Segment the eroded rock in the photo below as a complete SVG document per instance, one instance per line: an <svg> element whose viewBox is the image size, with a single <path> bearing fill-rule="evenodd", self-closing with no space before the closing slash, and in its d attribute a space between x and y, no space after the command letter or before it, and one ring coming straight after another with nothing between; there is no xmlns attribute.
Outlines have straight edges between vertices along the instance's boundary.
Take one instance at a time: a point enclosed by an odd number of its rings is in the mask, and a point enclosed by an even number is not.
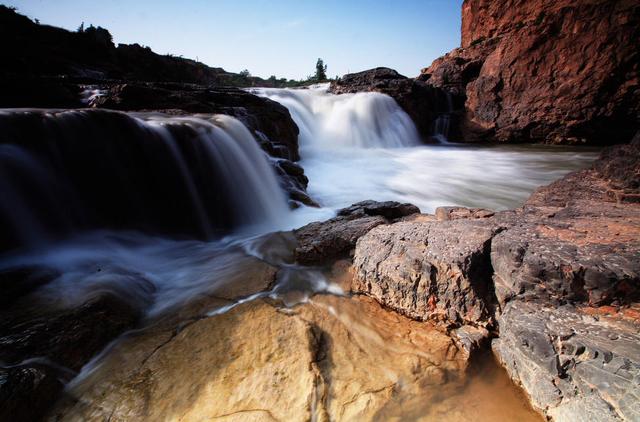
<svg viewBox="0 0 640 422"><path fill-rule="evenodd" d="M493 341L493 349L513 379L525 388L534 406L556 421L590 420L597 421L626 420L637 420L640 416L638 379L640 375L640 326L637 321L624 320L618 317L602 315L592 316L570 305L559 307L529 302L511 301L498 318L501 336Z"/></svg>

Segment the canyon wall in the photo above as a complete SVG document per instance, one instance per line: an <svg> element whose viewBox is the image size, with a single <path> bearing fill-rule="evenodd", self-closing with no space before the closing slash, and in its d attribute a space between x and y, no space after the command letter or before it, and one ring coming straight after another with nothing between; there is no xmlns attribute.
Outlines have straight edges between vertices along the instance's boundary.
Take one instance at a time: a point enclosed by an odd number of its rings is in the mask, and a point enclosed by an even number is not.
<svg viewBox="0 0 640 422"><path fill-rule="evenodd" d="M434 61L430 67L423 69L418 79L448 91L466 102L460 124L462 138L466 141L526 142L608 144L628 141L638 128L640 119L640 98L637 43L640 38L640 4L633 0L535 0L511 0L498 2L490 0L465 0L462 9L462 46Z"/></svg>

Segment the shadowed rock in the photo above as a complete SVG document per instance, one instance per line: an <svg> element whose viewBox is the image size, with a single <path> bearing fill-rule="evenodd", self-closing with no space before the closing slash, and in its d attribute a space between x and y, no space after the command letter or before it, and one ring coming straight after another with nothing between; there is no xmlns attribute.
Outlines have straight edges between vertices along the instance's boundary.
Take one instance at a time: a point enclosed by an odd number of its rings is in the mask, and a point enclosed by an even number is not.
<svg viewBox="0 0 640 422"><path fill-rule="evenodd" d="M298 244L295 250L296 262L305 265L316 265L324 263L330 260L346 256L355 246L357 240L378 225L386 224L393 220L420 212L418 208L410 204L403 204L391 201L386 202L364 201L338 211L338 216L323 222L314 222L294 231Z"/></svg>

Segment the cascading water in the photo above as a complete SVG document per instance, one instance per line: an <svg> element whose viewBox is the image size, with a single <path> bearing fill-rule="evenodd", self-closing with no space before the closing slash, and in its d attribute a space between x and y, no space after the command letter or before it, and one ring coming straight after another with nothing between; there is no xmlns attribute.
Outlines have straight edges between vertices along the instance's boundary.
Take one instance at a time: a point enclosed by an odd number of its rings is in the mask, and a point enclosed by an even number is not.
<svg viewBox="0 0 640 422"><path fill-rule="evenodd" d="M536 187L549 183L570 171L585 167L598 153L592 150L537 146L481 146L449 144L447 140L453 102L451 95L438 99L437 109L442 110L434 125L434 137L440 140L440 145L422 145L413 123L391 97L376 93L366 93L334 95L327 92L326 84L306 89L252 89L254 93L265 96L286 106L300 129L301 163L309 180L308 193L323 206L335 210L362 200L392 200L415 203L423 212L433 212L437 206L456 205L500 210L519 206Z"/></svg>
<svg viewBox="0 0 640 422"><path fill-rule="evenodd" d="M453 100L451 92L446 91L444 92L445 98L446 110L439 113L435 120L433 124L433 137L441 144L445 144L449 143L450 132L451 122L451 117L454 110Z"/></svg>
<svg viewBox="0 0 640 422"><path fill-rule="evenodd" d="M411 119L396 103L391 97L378 93L366 93L348 94L337 96L327 92L328 84L321 84L305 89L252 89L254 93L265 96L284 105L288 108L300 130L300 147L318 147L325 148L329 145L333 148L347 147L364 148L390 148L420 145L419 135Z"/></svg>
<svg viewBox="0 0 640 422"><path fill-rule="evenodd" d="M234 118L221 115L205 118L188 118L147 115L132 116L122 113L102 111L74 111L58 112L9 110L0 112L0 191L3 197L0 203L0 218L5 245L0 245L0 250L19 245L32 247L49 238L82 230L108 228L141 230L149 232L212 238L216 232L261 225L268 227L286 216L288 208L272 167L248 130Z"/></svg>

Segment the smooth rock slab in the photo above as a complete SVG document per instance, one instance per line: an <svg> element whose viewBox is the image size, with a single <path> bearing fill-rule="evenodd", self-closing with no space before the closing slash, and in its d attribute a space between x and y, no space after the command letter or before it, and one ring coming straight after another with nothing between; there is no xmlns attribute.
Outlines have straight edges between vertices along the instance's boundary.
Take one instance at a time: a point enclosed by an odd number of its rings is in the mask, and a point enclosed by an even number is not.
<svg viewBox="0 0 640 422"><path fill-rule="evenodd" d="M640 325L637 320L628 320L618 316L592 315L568 305L557 308L548 304L514 301L507 305L504 311L498 318L500 337L494 340L492 345L494 352L514 380L522 385L534 406L556 421L589 421L640 420Z"/></svg>
<svg viewBox="0 0 640 422"><path fill-rule="evenodd" d="M74 398L58 408L53 416L59 420L212 420L276 420L285 421L370 420L403 413L401 399L425 402L446 387L452 393L462 386L458 381L467 365L466 357L457 349L451 338L430 324L417 322L383 309L373 299L315 296L311 303L291 309L280 309L262 300L242 304L226 313L198 320L186 326L176 334L162 330L154 330L128 339L87 379L70 390Z"/></svg>

